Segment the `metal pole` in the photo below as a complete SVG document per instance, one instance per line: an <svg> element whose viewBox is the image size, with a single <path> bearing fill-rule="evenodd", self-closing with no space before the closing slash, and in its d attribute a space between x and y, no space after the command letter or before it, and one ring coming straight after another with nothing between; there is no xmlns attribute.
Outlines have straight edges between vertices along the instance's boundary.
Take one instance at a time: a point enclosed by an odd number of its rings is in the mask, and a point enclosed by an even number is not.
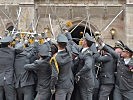
<svg viewBox="0 0 133 100"><path fill-rule="evenodd" d="M15 25L14 26L13 30L12 31L12 35L14 32L15 28L18 24L20 19L21 12L22 10L20 6L19 9L19 10L17 14L17 21Z"/></svg>
<svg viewBox="0 0 133 100"><path fill-rule="evenodd" d="M0 17L1 21L6 32L6 27L3 20L1 16Z"/></svg>
<svg viewBox="0 0 133 100"><path fill-rule="evenodd" d="M40 17L41 16L39 16L35 25L35 30L36 30Z"/></svg>
<svg viewBox="0 0 133 100"><path fill-rule="evenodd" d="M86 24L84 30L84 34L85 34L88 22L90 16L88 15L88 11L87 13L87 19ZM83 36L84 36L84 35L83 34Z"/></svg>
<svg viewBox="0 0 133 100"><path fill-rule="evenodd" d="M86 24L84 29L84 33L85 35L85 33L87 26L89 18L90 17L88 13L88 5L86 8L87 19ZM83 35L83 36L84 36L84 35Z"/></svg>
<svg viewBox="0 0 133 100"><path fill-rule="evenodd" d="M17 19L18 21L21 14L22 8L20 6L19 10Z"/></svg>
<svg viewBox="0 0 133 100"><path fill-rule="evenodd" d="M50 24L51 32L54 37L55 40L55 36L53 30L51 18L51 15L49 13L49 20Z"/></svg>
<svg viewBox="0 0 133 100"><path fill-rule="evenodd" d="M92 33L90 21L90 15L89 18L89 26L90 34L92 37Z"/></svg>
<svg viewBox="0 0 133 100"><path fill-rule="evenodd" d="M73 29L70 33L72 33L83 21L87 19L85 18L79 22Z"/></svg>
<svg viewBox="0 0 133 100"><path fill-rule="evenodd" d="M113 19L106 27L101 30L101 32L104 31L106 31L108 28L115 20L124 10L121 10Z"/></svg>
<svg viewBox="0 0 133 100"><path fill-rule="evenodd" d="M50 4L50 8L52 12L56 17L59 24L59 26L62 33L63 31L60 20L59 19L59 18L56 13L55 14Z"/></svg>
<svg viewBox="0 0 133 100"><path fill-rule="evenodd" d="M3 14L14 24L12 25L15 25L13 21L5 12L0 9Z"/></svg>

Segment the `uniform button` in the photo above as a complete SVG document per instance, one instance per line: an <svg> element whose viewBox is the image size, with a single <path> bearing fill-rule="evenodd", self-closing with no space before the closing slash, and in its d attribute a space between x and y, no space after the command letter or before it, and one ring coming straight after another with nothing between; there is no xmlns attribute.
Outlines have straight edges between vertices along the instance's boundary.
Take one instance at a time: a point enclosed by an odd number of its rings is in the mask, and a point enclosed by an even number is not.
<svg viewBox="0 0 133 100"><path fill-rule="evenodd" d="M121 75L121 77L122 77L122 76Z"/></svg>

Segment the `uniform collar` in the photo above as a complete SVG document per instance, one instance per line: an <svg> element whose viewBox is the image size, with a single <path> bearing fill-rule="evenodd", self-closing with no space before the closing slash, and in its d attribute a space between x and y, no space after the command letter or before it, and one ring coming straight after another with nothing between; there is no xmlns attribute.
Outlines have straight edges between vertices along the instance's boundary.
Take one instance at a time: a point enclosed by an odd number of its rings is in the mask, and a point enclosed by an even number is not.
<svg viewBox="0 0 133 100"><path fill-rule="evenodd" d="M126 65L130 62L131 58L128 58L124 59L124 61Z"/></svg>
<svg viewBox="0 0 133 100"><path fill-rule="evenodd" d="M81 52L82 52L82 53L86 51L89 47L85 47L87 48L83 48Z"/></svg>
<svg viewBox="0 0 133 100"><path fill-rule="evenodd" d="M58 53L64 51L65 49L61 50L58 50Z"/></svg>

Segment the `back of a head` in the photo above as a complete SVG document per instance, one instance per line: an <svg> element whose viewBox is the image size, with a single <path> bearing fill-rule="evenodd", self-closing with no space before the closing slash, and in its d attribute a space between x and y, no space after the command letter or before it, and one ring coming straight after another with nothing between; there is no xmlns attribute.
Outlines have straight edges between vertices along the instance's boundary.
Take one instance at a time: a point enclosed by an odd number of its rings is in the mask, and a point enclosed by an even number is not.
<svg viewBox="0 0 133 100"><path fill-rule="evenodd" d="M44 44L40 46L39 47L38 51L40 52L38 52L40 56L45 57L50 57L51 56L51 52L46 44Z"/></svg>
<svg viewBox="0 0 133 100"><path fill-rule="evenodd" d="M67 43L68 41L67 37L63 34L59 34L57 37L57 42L60 43L60 42Z"/></svg>
<svg viewBox="0 0 133 100"><path fill-rule="evenodd" d="M66 48L68 41L67 37L63 34L59 34L57 37L57 42L59 47L63 49Z"/></svg>

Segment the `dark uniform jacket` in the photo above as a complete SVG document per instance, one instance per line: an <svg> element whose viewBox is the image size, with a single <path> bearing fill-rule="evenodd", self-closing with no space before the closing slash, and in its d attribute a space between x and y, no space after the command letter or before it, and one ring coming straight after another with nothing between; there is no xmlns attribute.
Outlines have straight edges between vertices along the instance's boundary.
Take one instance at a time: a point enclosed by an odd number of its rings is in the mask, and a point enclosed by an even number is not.
<svg viewBox="0 0 133 100"><path fill-rule="evenodd" d="M89 49L88 47L88 49L83 52L84 53L79 54L79 62L77 63L79 63L77 67L77 74L76 75L80 76L79 85L82 87L88 88L89 87L93 88L95 84L94 79L94 75L92 69L93 66L94 68L93 64L93 60L92 53Z"/></svg>
<svg viewBox="0 0 133 100"><path fill-rule="evenodd" d="M51 75L52 70L51 72L51 67L49 63L49 59L45 59L43 60L37 60L33 63L31 64L27 64L23 67L28 71L36 71L37 76L38 80L37 85L37 90L41 92L41 91L45 90L50 89L50 85Z"/></svg>
<svg viewBox="0 0 133 100"><path fill-rule="evenodd" d="M100 61L102 63L99 77L100 79L100 83L103 84L114 84L115 82L114 72L115 70L114 65L114 61L112 56L110 55L112 54L106 53L105 55L101 56L97 59L99 63Z"/></svg>
<svg viewBox="0 0 133 100"><path fill-rule="evenodd" d="M120 89L120 90L124 90L128 91L133 90L133 72L130 71L129 66L129 65L132 66L133 64L133 59L130 60L129 64L126 65L123 59L117 54L109 47L106 45L104 47L105 51L106 50L112 54L114 58L117 58L118 59L117 66L117 77L118 85Z"/></svg>
<svg viewBox="0 0 133 100"><path fill-rule="evenodd" d="M97 75L99 71L98 72L97 63L98 63L97 60L100 55L98 52L98 51L96 51L95 49L93 50L93 49L91 49L91 47L90 48L92 51L93 52L93 63L92 63L92 71L93 71L93 75L94 75L94 82L95 82L95 87L94 88L99 88L99 81L97 77L98 75ZM93 47L94 48L94 47ZM96 48L96 47L95 48ZM95 51L94 50L95 50Z"/></svg>
<svg viewBox="0 0 133 100"><path fill-rule="evenodd" d="M14 83L14 70L13 66L14 62L15 53L14 49L7 47L3 48L0 48L0 86L4 85L4 81L7 83L5 84L10 84Z"/></svg>
<svg viewBox="0 0 133 100"><path fill-rule="evenodd" d="M69 53L65 50L63 51L61 51L57 53L56 58L58 64L59 72L58 72L54 63L52 63L52 77L54 77L58 78L56 86L56 89L68 89L73 88L74 83L74 79L72 71L72 68L73 64L72 59Z"/></svg>
<svg viewBox="0 0 133 100"><path fill-rule="evenodd" d="M18 51L15 58L15 65L14 63L15 70L15 74L16 78L15 87L17 88L31 85L35 84L35 73L34 75L33 71L27 71L24 69L24 65L27 64L29 64L31 62L30 59L31 57L32 59L33 54L34 53L28 50L30 52L27 52L27 49L25 50L18 53Z"/></svg>

